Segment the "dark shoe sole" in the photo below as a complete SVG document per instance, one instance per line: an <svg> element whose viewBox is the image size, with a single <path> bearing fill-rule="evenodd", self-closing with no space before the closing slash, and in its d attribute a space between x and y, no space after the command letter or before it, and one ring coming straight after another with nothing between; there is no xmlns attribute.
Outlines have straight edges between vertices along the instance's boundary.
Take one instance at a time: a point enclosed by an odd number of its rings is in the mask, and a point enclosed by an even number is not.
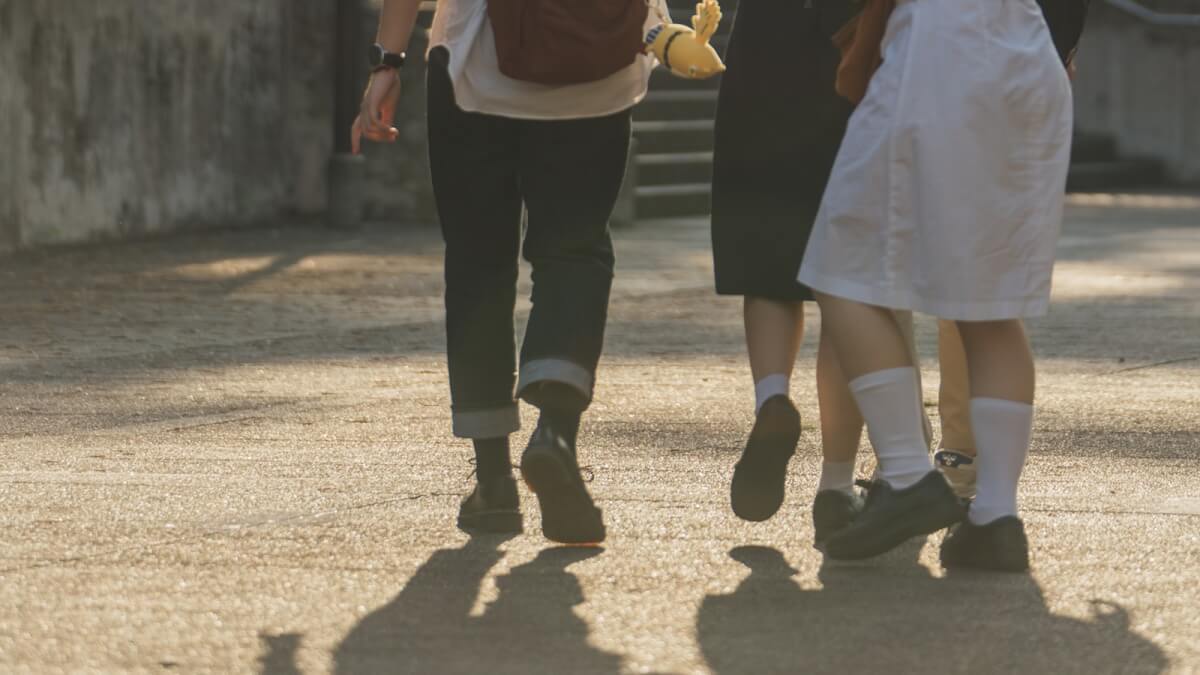
<svg viewBox="0 0 1200 675"><path fill-rule="evenodd" d="M523 532L523 521L520 513L509 510L496 510L498 511L482 512L467 516L459 515L457 522L458 528L469 533L510 534L519 534Z"/></svg>
<svg viewBox="0 0 1200 675"><path fill-rule="evenodd" d="M874 557L890 551L911 538L931 534L961 521L964 515L963 507L947 486L945 492L919 503L902 518L898 518L886 529L876 528L872 531L851 526L833 535L825 544L824 550L831 558L845 560L859 560Z"/></svg>
<svg viewBox="0 0 1200 675"><path fill-rule="evenodd" d="M746 448L735 468L731 482L730 501L733 512L741 519L751 522L763 522L774 516L783 504L786 490L787 466L795 452L801 433L800 417L789 401L787 409L783 410L780 419L764 419L757 421ZM773 403L769 400L764 408Z"/></svg>
<svg viewBox="0 0 1200 675"><path fill-rule="evenodd" d="M596 544L604 541L606 534L601 511L595 505L578 477L572 475L572 470L555 449L548 447L530 446L521 460L521 472L526 483L538 498L542 516L542 528L544 536L549 540L565 544Z"/></svg>
<svg viewBox="0 0 1200 675"><path fill-rule="evenodd" d="M943 542L940 554L940 560L943 567L949 569L971 569L996 572L1022 573L1029 572L1028 541L1022 525L1001 524L998 528L994 523L992 531L988 532L988 526L971 526L965 523L959 527L972 527L976 531L971 533L952 531ZM957 547L952 539L968 535L972 540L960 542Z"/></svg>

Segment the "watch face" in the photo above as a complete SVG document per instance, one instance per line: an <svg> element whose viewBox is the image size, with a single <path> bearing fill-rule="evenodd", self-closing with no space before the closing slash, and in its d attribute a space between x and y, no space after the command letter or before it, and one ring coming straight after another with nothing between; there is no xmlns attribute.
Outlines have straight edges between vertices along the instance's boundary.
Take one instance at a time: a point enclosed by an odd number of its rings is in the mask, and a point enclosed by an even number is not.
<svg viewBox="0 0 1200 675"><path fill-rule="evenodd" d="M382 65L385 53L385 51L381 45L377 44L373 44L368 49L368 63L373 68Z"/></svg>

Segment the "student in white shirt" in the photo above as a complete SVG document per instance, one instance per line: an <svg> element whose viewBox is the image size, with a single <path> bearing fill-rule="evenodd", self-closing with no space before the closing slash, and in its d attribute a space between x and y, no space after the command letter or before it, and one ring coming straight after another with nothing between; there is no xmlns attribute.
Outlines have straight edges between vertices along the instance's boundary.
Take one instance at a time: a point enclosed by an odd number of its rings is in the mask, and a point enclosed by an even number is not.
<svg viewBox="0 0 1200 675"><path fill-rule="evenodd" d="M633 56L630 65L600 80L554 87L510 78L500 71L487 0L439 0L434 18L428 72L428 135L434 191L446 247L445 267L449 373L454 434L474 442L478 482L459 510L459 526L471 531L516 532L523 528L509 454L509 435L521 428L515 395L540 409L540 419L521 461L522 473L540 500L544 536L563 543L591 543L605 539L604 522L581 478L575 448L581 415L591 402L597 363L601 354L614 261L608 223L624 174L630 139L630 108L644 97L654 61L648 56ZM355 149L361 138L388 143L398 134L390 125L401 89L395 71L383 66L370 80L354 130ZM418 12L420 0L384 0L378 37L381 52L397 55L405 50ZM519 254L532 265L533 306L518 363L513 329ZM646 29L658 21L656 12L647 12Z"/></svg>

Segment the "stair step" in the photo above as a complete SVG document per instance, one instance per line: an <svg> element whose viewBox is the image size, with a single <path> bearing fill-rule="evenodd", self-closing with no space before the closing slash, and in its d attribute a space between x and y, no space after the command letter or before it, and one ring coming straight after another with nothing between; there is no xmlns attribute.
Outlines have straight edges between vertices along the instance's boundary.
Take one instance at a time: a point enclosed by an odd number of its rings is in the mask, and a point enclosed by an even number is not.
<svg viewBox="0 0 1200 675"><path fill-rule="evenodd" d="M633 133L660 133L682 131L711 131L714 126L714 119L691 119L685 120L674 119L670 120L655 120L637 121L633 123Z"/></svg>
<svg viewBox="0 0 1200 675"><path fill-rule="evenodd" d="M711 153L703 152L686 153L656 153L637 157L639 184L635 191L637 219L686 216L702 216L710 213L711 194ZM1105 162L1084 162L1071 164L1067 187L1070 192L1099 192L1137 188L1160 183L1163 179L1163 164L1155 159L1128 159Z"/></svg>
<svg viewBox="0 0 1200 675"><path fill-rule="evenodd" d="M696 183L690 184L651 186L638 186L635 192L637 215L639 219L685 216L702 216L710 213L710 197L711 187L709 183Z"/></svg>
<svg viewBox="0 0 1200 675"><path fill-rule="evenodd" d="M1131 158L1119 160L1071 163L1067 183L1068 192L1096 192L1141 187L1161 183L1165 177L1163 163L1159 160L1148 158Z"/></svg>
<svg viewBox="0 0 1200 675"><path fill-rule="evenodd" d="M683 78L672 73L661 65L653 70L650 80L650 91L702 90L717 90L722 76L718 75L704 80L698 80Z"/></svg>
<svg viewBox="0 0 1200 675"><path fill-rule="evenodd" d="M673 21L685 25L691 25L691 19L694 15L698 0L668 0L666 4L671 15ZM719 0L722 16L722 20L717 34L729 31L732 25L732 20L738 3L731 0Z"/></svg>
<svg viewBox="0 0 1200 675"><path fill-rule="evenodd" d="M673 18L677 21L689 20L694 13L698 0L667 0L666 4L672 14ZM719 0L720 7L724 18L722 22L723 28L730 21L734 14L739 3L737 0ZM683 17L684 13L688 16Z"/></svg>
<svg viewBox="0 0 1200 675"><path fill-rule="evenodd" d="M675 75L660 64L652 73L650 82L651 90L676 89L717 89L719 85L720 75L704 80L692 80ZM710 43L717 52L723 59L727 50L729 37L724 28L710 39ZM731 23L728 14L722 23L723 27ZM688 23L677 14L674 18L677 22Z"/></svg>
<svg viewBox="0 0 1200 675"><path fill-rule="evenodd" d="M713 143L713 135L714 121L710 120L683 120L637 121L633 122L633 133L639 144L639 153L650 154L711 151Z"/></svg>
<svg viewBox="0 0 1200 675"><path fill-rule="evenodd" d="M638 184L645 186L654 186L707 183L711 181L713 152L688 152L686 153L673 153L641 154L636 158Z"/></svg>
<svg viewBox="0 0 1200 675"><path fill-rule="evenodd" d="M699 90L685 90L651 91L635 109L634 116L636 120L702 119L711 119L715 116L718 95L716 90L701 89Z"/></svg>

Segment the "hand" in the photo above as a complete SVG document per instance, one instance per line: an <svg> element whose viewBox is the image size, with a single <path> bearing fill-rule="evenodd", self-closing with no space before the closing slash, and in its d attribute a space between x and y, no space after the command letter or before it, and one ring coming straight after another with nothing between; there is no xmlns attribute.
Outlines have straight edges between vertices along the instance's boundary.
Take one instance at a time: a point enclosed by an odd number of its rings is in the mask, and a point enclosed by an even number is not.
<svg viewBox="0 0 1200 675"><path fill-rule="evenodd" d="M401 86L398 74L395 70L389 68L378 71L372 75L363 97L359 114L351 129L352 153L356 155L361 152L361 142L363 138L375 142L394 142L400 133L392 126L401 90Z"/></svg>

